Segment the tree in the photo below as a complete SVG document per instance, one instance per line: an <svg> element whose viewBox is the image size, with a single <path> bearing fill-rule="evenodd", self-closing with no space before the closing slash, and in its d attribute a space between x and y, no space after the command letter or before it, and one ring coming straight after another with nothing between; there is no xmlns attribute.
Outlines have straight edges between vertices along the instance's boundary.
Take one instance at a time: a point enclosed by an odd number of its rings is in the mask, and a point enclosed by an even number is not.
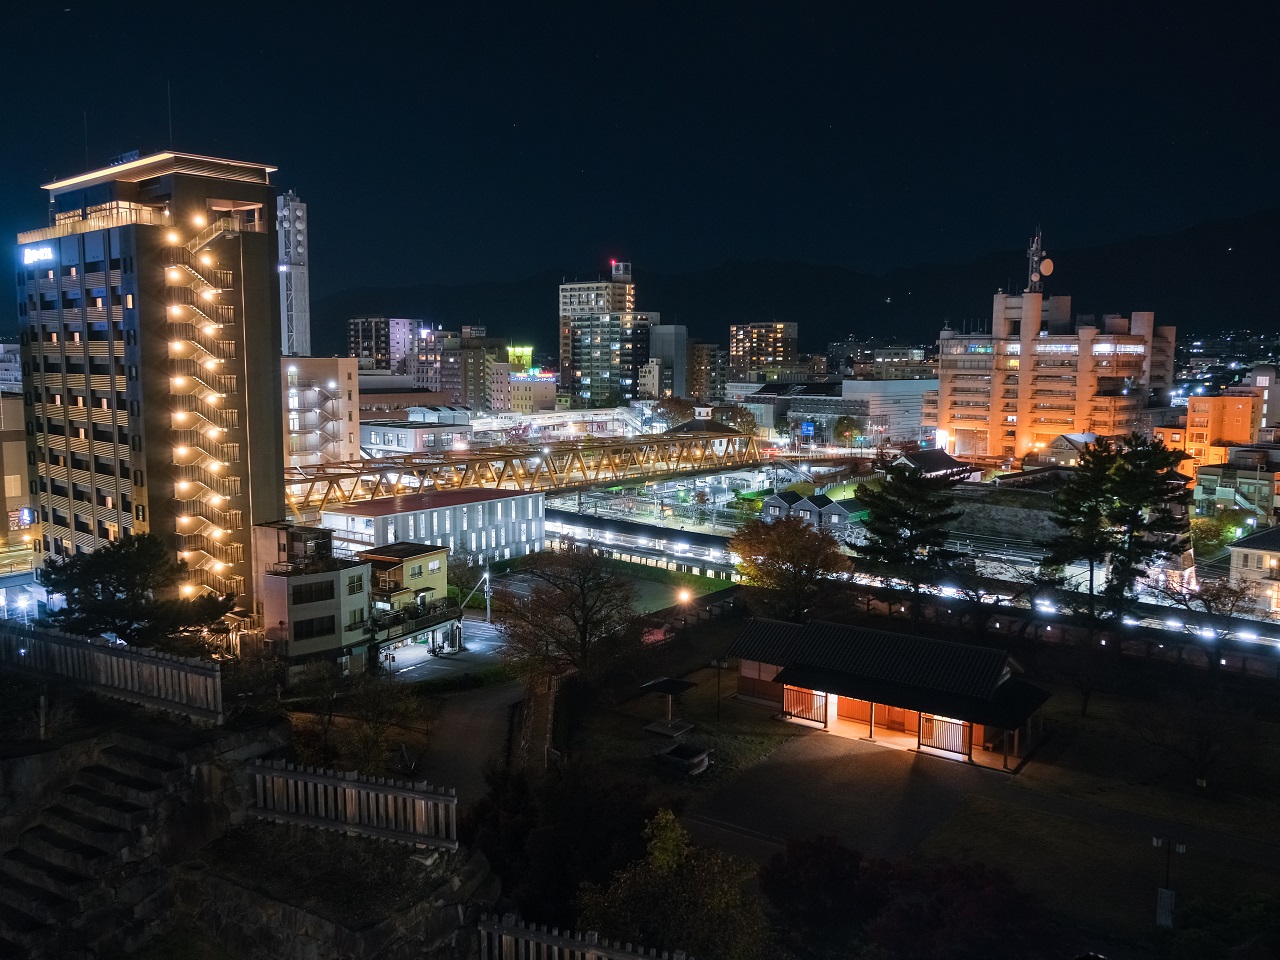
<svg viewBox="0 0 1280 960"><path fill-rule="evenodd" d="M1061 567L1074 562L1084 562L1088 569L1088 615L1091 641L1097 627L1097 571L1105 565L1113 544L1109 520L1111 500L1111 475L1116 463L1116 453L1109 441L1104 440L1097 444L1086 445L1080 453L1078 464L1066 481L1055 493L1053 504L1053 521L1063 531L1050 542L1049 566Z"/></svg>
<svg viewBox="0 0 1280 960"><path fill-rule="evenodd" d="M864 524L868 539L860 551L887 574L904 577L912 589L912 618L920 617L920 595L923 586L937 579L945 569L945 557L939 553L947 538L947 526L962 516L962 511L953 509L956 502L950 492L960 482L954 478L925 476L918 468L900 465L889 467L885 481L877 489L868 484L860 488L859 497L869 512Z"/></svg>
<svg viewBox="0 0 1280 960"><path fill-rule="evenodd" d="M479 583L484 573L484 563L482 555L478 553L456 548L449 555L446 571L447 585L459 591L459 602L463 601Z"/></svg>
<svg viewBox="0 0 1280 960"><path fill-rule="evenodd" d="M750 410L741 406L732 406L721 411L718 418L721 422L743 434L750 436L754 434L758 426L756 418Z"/></svg>
<svg viewBox="0 0 1280 960"><path fill-rule="evenodd" d="M1117 452L1117 461L1110 473L1110 493L1113 499L1107 516L1113 535L1109 574L1104 592L1110 614L1117 619L1127 607L1137 582L1147 577L1151 563L1178 551L1178 538L1188 530L1185 508L1192 496L1177 468L1188 456L1185 452L1167 449L1159 439L1152 440L1135 434L1125 439L1122 452Z"/></svg>
<svg viewBox="0 0 1280 960"><path fill-rule="evenodd" d="M653 417L666 423L668 428L673 428L693 419L695 415L695 402L679 397L667 397L656 402L652 409Z"/></svg>
<svg viewBox="0 0 1280 960"><path fill-rule="evenodd" d="M852 569L849 558L842 553L836 540L827 530L817 528L798 517L788 516L771 521L757 519L744 524L730 543L730 551L737 556L739 569L750 586L758 589L767 611L775 616L798 622L806 620L823 592L832 588L832 579Z"/></svg>
<svg viewBox="0 0 1280 960"><path fill-rule="evenodd" d="M49 595L62 595L65 606L47 615L49 620L65 631L91 636L110 635L133 645L192 655L202 648L198 635L233 609L235 596L204 595L184 598L179 590L188 573L185 561L176 561L162 540L153 534L127 535L92 552L47 560L42 577Z"/></svg>
<svg viewBox="0 0 1280 960"><path fill-rule="evenodd" d="M598 930L605 937L638 943L650 949L681 950L701 960L751 960L765 955L768 939L768 924L760 897L743 888L753 871L749 865L721 852L694 847L673 813L661 809L646 827L647 855L613 875L606 889L587 883L580 890L578 928Z"/></svg>
<svg viewBox="0 0 1280 960"><path fill-rule="evenodd" d="M638 647L639 635L633 584L619 574L616 562L583 546L568 542L563 549L530 555L520 569L533 581L528 596L502 595L496 605L495 620L504 642L499 655L519 675L530 678L558 676L575 671L594 678Z"/></svg>
<svg viewBox="0 0 1280 960"><path fill-rule="evenodd" d="M1206 579L1196 584L1189 584L1175 578L1169 578L1153 586L1155 593L1166 602L1191 614L1185 627L1192 635L1210 643L1206 655L1209 676L1215 699L1221 696L1221 649L1225 642L1238 635L1239 615L1245 613L1257 616L1257 595L1247 582L1234 582L1224 577Z"/></svg>
<svg viewBox="0 0 1280 960"><path fill-rule="evenodd" d="M843 415L836 419L832 428L833 440L836 444L851 448L856 437L862 434L863 426L862 421L854 417Z"/></svg>

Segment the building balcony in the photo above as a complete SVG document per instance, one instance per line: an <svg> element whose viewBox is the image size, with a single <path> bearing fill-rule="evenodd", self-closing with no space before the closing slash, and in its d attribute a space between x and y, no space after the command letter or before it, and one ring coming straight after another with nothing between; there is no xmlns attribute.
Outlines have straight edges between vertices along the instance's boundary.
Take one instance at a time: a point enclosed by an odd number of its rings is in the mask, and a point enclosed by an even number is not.
<svg viewBox="0 0 1280 960"><path fill-rule="evenodd" d="M45 228L18 233L18 244L24 244L128 225L143 225L166 226L168 222L163 210L157 207L144 206L124 201L115 201L91 209L88 216L75 219L62 219L53 225Z"/></svg>
<svg viewBox="0 0 1280 960"><path fill-rule="evenodd" d="M363 566L363 562L355 559L324 554L316 554L311 556L288 561L282 561L271 564L267 571L269 575L287 577L339 571L345 569Z"/></svg>

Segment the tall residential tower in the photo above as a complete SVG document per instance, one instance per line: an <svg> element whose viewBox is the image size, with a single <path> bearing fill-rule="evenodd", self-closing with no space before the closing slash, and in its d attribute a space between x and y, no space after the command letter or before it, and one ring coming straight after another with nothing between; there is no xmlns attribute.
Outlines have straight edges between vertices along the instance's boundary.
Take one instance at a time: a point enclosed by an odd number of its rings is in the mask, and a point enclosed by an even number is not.
<svg viewBox="0 0 1280 960"><path fill-rule="evenodd" d="M191 569L181 592L233 593L252 611L250 528L284 515L275 198L268 165L165 152L144 157L127 156L108 167L49 183L51 224L18 234L17 291L24 366L24 399L34 498L44 528L38 558L86 552L128 533L158 534Z"/></svg>

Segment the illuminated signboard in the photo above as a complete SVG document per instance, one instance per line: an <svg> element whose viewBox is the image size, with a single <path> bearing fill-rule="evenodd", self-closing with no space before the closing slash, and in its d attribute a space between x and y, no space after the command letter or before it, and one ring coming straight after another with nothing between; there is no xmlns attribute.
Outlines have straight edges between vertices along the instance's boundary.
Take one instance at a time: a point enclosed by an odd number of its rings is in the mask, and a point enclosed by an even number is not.
<svg viewBox="0 0 1280 960"><path fill-rule="evenodd" d="M54 255L53 248L49 246L41 246L43 247L27 248L23 249L23 260L24 264L30 264L43 261L49 261L54 259Z"/></svg>

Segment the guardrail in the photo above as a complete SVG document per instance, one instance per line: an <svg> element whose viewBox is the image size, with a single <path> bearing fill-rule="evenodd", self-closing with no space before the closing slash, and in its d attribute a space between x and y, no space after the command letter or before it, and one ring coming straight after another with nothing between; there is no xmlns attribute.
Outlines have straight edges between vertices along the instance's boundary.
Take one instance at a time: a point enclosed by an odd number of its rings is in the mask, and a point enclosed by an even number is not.
<svg viewBox="0 0 1280 960"><path fill-rule="evenodd" d="M457 850L457 798L455 789L438 789L423 782L412 782L362 776L352 772L325 770L274 761L250 763L249 769L254 785L256 816L273 821L327 829L422 846Z"/></svg>
<svg viewBox="0 0 1280 960"><path fill-rule="evenodd" d="M174 713L202 723L222 724L223 712L220 665L214 663L115 644L100 638L90 638L7 622L0 626L0 668L42 677L58 679L84 686L107 696Z"/></svg>
<svg viewBox="0 0 1280 960"><path fill-rule="evenodd" d="M512 958L535 958L549 960L639 960L646 957L655 960L694 960L681 950L661 951L618 941L611 942L592 931L582 933L518 921L514 914L505 914L501 918L484 914L478 922L479 960L508 960Z"/></svg>

